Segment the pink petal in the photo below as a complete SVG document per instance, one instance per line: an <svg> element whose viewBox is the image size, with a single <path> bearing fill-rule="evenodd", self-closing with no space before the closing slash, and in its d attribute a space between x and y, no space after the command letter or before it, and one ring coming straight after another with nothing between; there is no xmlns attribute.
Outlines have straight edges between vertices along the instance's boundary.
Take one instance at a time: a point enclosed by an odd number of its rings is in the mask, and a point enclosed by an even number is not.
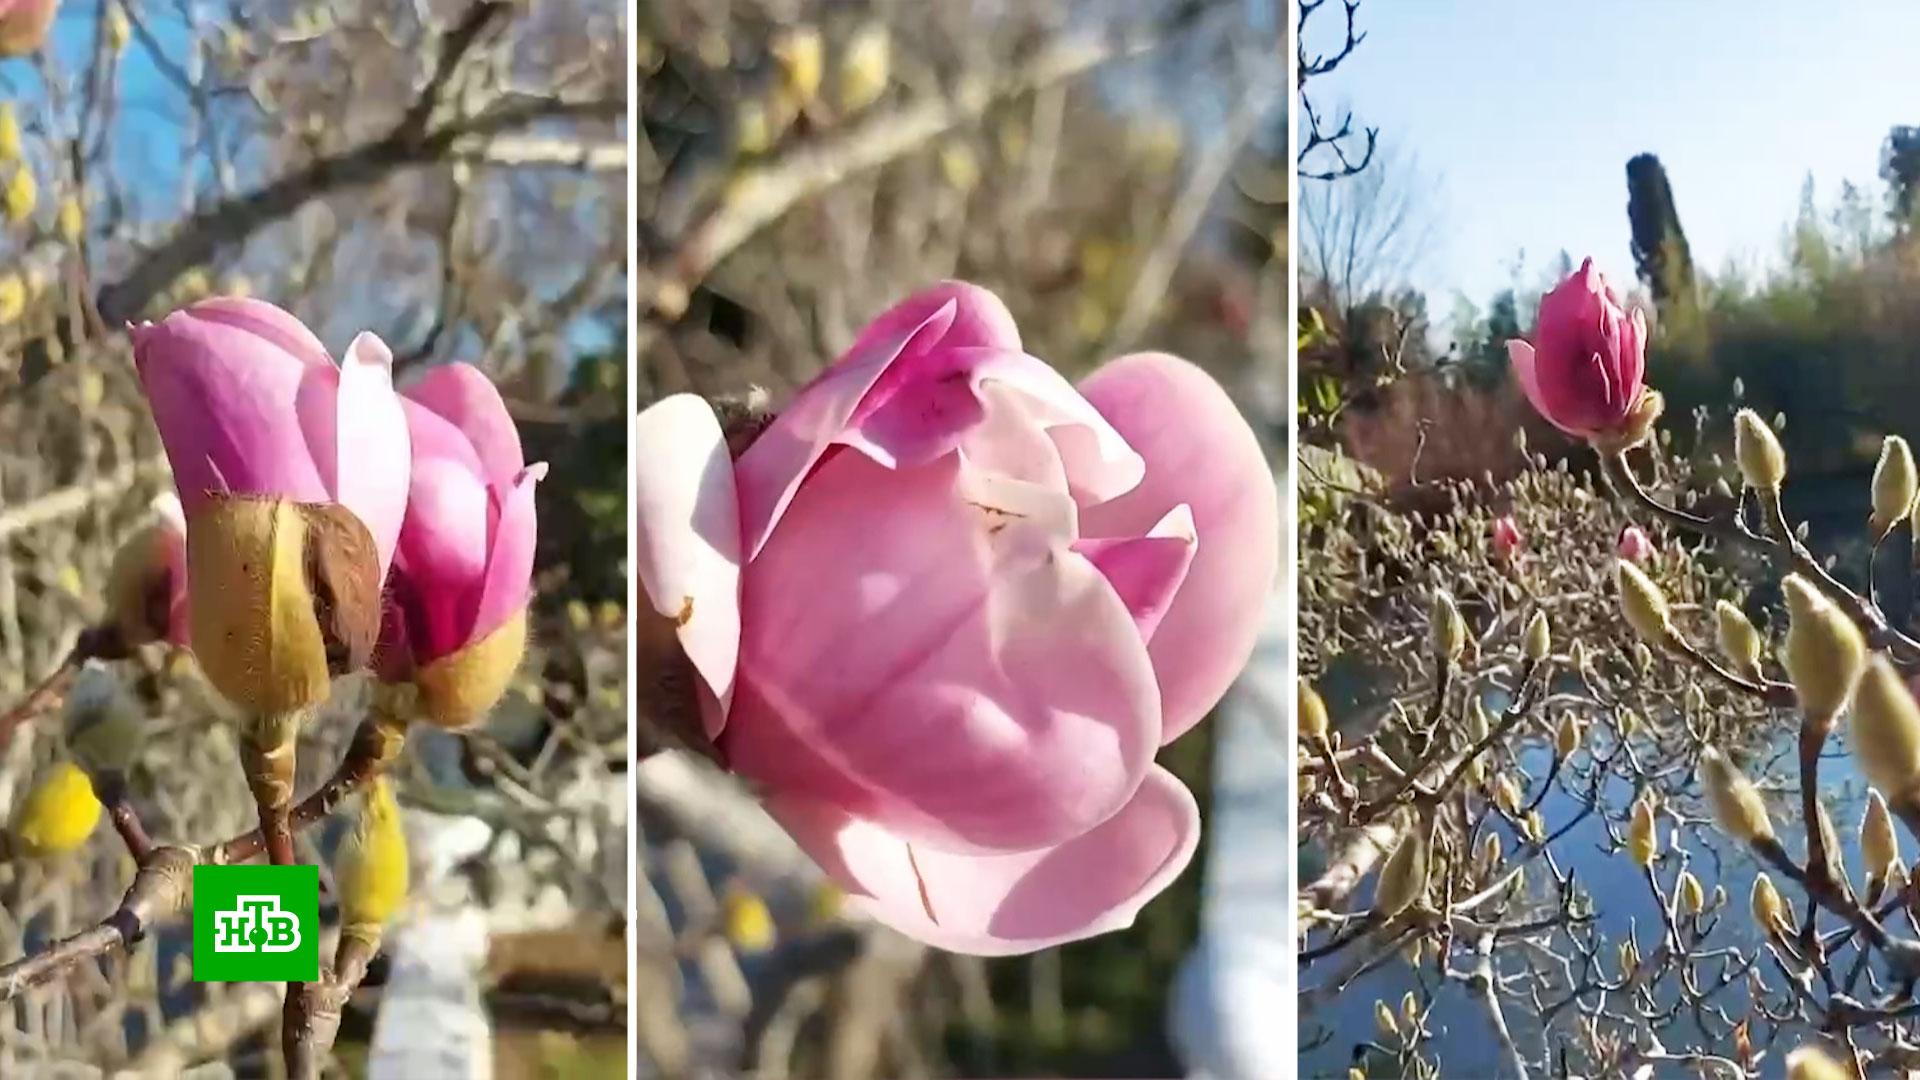
<svg viewBox="0 0 1920 1080"><path fill-rule="evenodd" d="M323 502L331 498L297 424L288 419L303 377L309 371L331 372L330 360L316 366L275 343L277 338L297 341L278 317L264 317L258 309L198 306L173 313L160 323L133 328L136 366L164 444L185 510L194 512L210 494L229 493L286 497L300 501ZM254 331L263 326L273 337Z"/></svg>
<svg viewBox="0 0 1920 1080"><path fill-rule="evenodd" d="M164 529L165 559L169 593L166 640L181 647L189 645L189 618L186 561L186 539L184 511L176 494L168 492L156 497L152 505L155 516Z"/></svg>
<svg viewBox="0 0 1920 1080"><path fill-rule="evenodd" d="M496 385L482 371L464 362L438 365L404 392L404 396L444 418L467 438L484 464L486 477L494 484L508 485L525 465L519 434Z"/></svg>
<svg viewBox="0 0 1920 1080"><path fill-rule="evenodd" d="M470 635L471 640L483 639L528 605L532 591L532 575L537 543L536 485L547 475L547 465L543 462L531 464L520 472L502 498L493 533L491 550Z"/></svg>
<svg viewBox="0 0 1920 1080"><path fill-rule="evenodd" d="M862 910L911 938L954 952L987 956L1023 954L1127 927L1149 901L1169 886L1190 862L1199 838L1199 812L1193 796L1174 775L1155 765L1121 811L1090 831L1052 848L1018 854L974 856L943 853L906 841L881 826L826 804L783 798L770 799L768 808L826 873L845 888Z"/></svg>
<svg viewBox="0 0 1920 1080"><path fill-rule="evenodd" d="M413 464L410 497L394 570L406 578L405 600L410 614L410 647L421 664L456 650L478 636L472 632L482 582L488 567L491 493L476 470L445 456L420 456Z"/></svg>
<svg viewBox="0 0 1920 1080"><path fill-rule="evenodd" d="M839 361L801 391L737 463L746 553L753 558L804 478L832 444L847 445L889 467L904 468L925 463L956 448L1024 479L1038 479L1033 470L1061 469L1076 498L1091 502L1111 497L1137 484L1142 468L1137 456L1057 372L1041 361L1018 351L1018 338L1010 317L992 293L951 281L916 295L878 318ZM1028 445L1044 434L1054 445L1042 454ZM1015 410L1017 416L994 416L990 405Z"/></svg>
<svg viewBox="0 0 1920 1080"><path fill-rule="evenodd" d="M890 470L857 453L841 450L817 467L743 577L743 640L735 702L721 747L733 768L769 789L819 798L847 807L899 834L951 851L1028 850L1080 834L1119 810L1144 776L1160 734L1158 691L1132 615L1094 565L1070 551L1074 508L1064 493L973 470L956 454L914 469Z"/></svg>
<svg viewBox="0 0 1920 1080"><path fill-rule="evenodd" d="M332 500L354 513L367 527L377 547L383 579L392 561L405 514L410 479L411 447L406 414L391 385L391 353L378 337L364 332L352 341L340 369L310 367L297 395L297 413L314 462Z"/></svg>
<svg viewBox="0 0 1920 1080"><path fill-rule="evenodd" d="M740 586L741 538L733 466L722 430L708 403L693 394L675 394L649 407L637 417L633 445L637 575L653 610L677 621L679 642L720 708L707 711L708 737L718 737L731 699L740 643Z"/></svg>
<svg viewBox="0 0 1920 1080"><path fill-rule="evenodd" d="M1080 530L1088 538L1140 536L1149 532L1174 506L1189 505L1198 541L1190 568L1148 647L1162 695L1167 742L1200 721L1224 693L1250 657L1268 597L1277 580L1280 545L1278 495L1274 476L1249 425L1217 383L1197 367L1168 354L1142 353L1110 361L1081 384L1082 391L1147 463L1145 480L1126 495L1081 511Z"/></svg>
<svg viewBox="0 0 1920 1080"><path fill-rule="evenodd" d="M894 361L920 339L938 340L954 322L955 310L949 305L894 337L876 338L871 332L864 334L852 349L803 388L733 465L738 488L742 552L749 559L756 555L810 470L834 441L842 435L864 399Z"/></svg>
<svg viewBox="0 0 1920 1080"><path fill-rule="evenodd" d="M1513 373L1526 398L1536 412L1551 422L1553 418L1548 413L1544 400L1541 395L1538 379L1538 353L1530 343L1519 339L1509 339L1506 345Z"/></svg>
<svg viewBox="0 0 1920 1080"><path fill-rule="evenodd" d="M1073 548L1087 557L1106 578L1133 615L1143 640L1150 641L1186 577L1196 551L1196 534L1190 509L1183 504L1171 511L1143 537L1079 541Z"/></svg>
<svg viewBox="0 0 1920 1080"><path fill-rule="evenodd" d="M193 304L184 312L195 318L234 328L265 340L310 366L333 366L332 358L322 343L302 321L279 307L256 299L236 297L215 297Z"/></svg>

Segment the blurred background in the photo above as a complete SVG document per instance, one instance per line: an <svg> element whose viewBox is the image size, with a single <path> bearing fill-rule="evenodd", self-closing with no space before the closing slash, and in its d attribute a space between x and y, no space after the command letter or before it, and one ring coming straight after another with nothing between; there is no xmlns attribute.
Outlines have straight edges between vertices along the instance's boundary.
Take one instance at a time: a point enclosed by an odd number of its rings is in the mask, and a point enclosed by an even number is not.
<svg viewBox="0 0 1920 1080"><path fill-rule="evenodd" d="M399 357L400 378L448 359L476 363L501 385L532 460L546 459L532 649L516 686L484 730L468 740L417 733L400 768L398 790L414 849L414 897L347 1016L335 1063L344 1074L414 1075L430 1059L456 1075L624 1075L625 722L624 426L627 5L609 0L544 0L536 5L434 0L231 3L202 0L73 0L60 6L44 49L0 63L0 693L14 700L60 661L83 626L98 620L109 559L169 480L121 326L214 294L251 294L293 310L337 353L360 329L379 333ZM0 1076L87 1076L124 1067L164 1075L206 1061L205 1075L266 1076L277 1067L278 988L189 983L183 926L169 924L129 953L86 964L0 1010ZM83 673L68 710L54 708L0 736L0 821L12 817L23 791L64 757L62 713L132 707L144 718L144 741L131 774L134 804L160 842L214 843L252 821L228 717L185 660L153 651ZM133 869L120 840L104 826L74 855L0 865L0 961L101 920L119 900ZM337 763L364 699L349 679L300 746L303 792ZM304 858L324 857L341 825L312 831Z"/></svg>
<svg viewBox="0 0 1920 1080"><path fill-rule="evenodd" d="M1176 352L1207 368L1234 395L1279 463L1286 415L1287 89L1288 7L1265 0L1186 0L923 3L910 0L642 0L638 10L637 397L641 407L683 389L726 400L765 390L773 405L843 351L866 320L929 282L960 276L996 291L1012 309L1028 349L1074 377L1117 354L1150 347ZM1283 1003L1285 798L1279 690L1250 687L1161 758L1196 790L1208 833L1196 865L1126 931L1022 958L986 961L934 952L841 913L837 896L737 786L677 751L657 752L639 765L641 852L635 985L642 1062L660 1076L1164 1076L1216 1068L1220 1075L1284 1075L1290 1060L1249 1067L1239 1042L1270 1038ZM1284 669L1276 637L1253 664L1267 676ZM1224 994L1241 961L1260 970Z"/></svg>
<svg viewBox="0 0 1920 1080"><path fill-rule="evenodd" d="M1647 771L1688 781L1697 747L1678 734L1699 723L1775 797L1794 788L1783 715L1699 692L1698 679L1641 664L1611 604L1614 542L1631 515L1600 484L1594 455L1536 417L1511 376L1504 342L1531 333L1538 299L1589 255L1623 301L1643 308L1651 326L1646 382L1667 396L1654 481L1695 513L1726 513L1741 482L1731 462L1731 416L1743 405L1774 421L1793 467L1785 494L1788 517L1809 524L1812 549L1852 588L1867 590L1869 478L1884 435L1920 436L1912 402L1920 385L1920 77L1901 44L1920 29L1913 6L1875 1L1809 20L1792 5L1627 3L1580 9L1503 0L1485 4L1352 4L1303 14L1302 53L1328 61L1300 86L1302 117L1318 114L1326 143L1302 136L1299 232L1303 573L1303 678L1317 679L1348 746L1370 742L1424 698L1432 673L1397 645L1424 633L1431 588L1456 589L1490 664L1511 650L1506 620L1522 608L1550 613L1556 650L1574 641L1653 728L1636 744ZM1567 991L1601 971L1558 942L1532 956L1495 958L1500 987L1528 1061L1600 1076L1621 1059L1690 1073L1690 1054L1766 1054L1756 1075L1780 1075L1783 1052L1818 1032L1792 1008L1767 1015L1771 976L1737 983L1706 1012L1664 1008L1685 996L1669 976L1648 978L1644 1010ZM1302 976L1302 1075L1492 1074L1503 1066L1487 1017L1461 982L1416 948L1363 967L1351 952ZM1545 728L1515 737L1512 762L1560 842L1548 878L1579 882L1599 911L1589 941L1613 950L1656 925L1661 912L1615 842L1637 780L1596 766L1594 797L1565 777L1538 790L1554 759ZM1645 522L1654 553L1646 564L1701 641L1704 605L1730 598L1763 628L1781 628L1774 574L1723 544L1711 550ZM1682 837L1706 886L1723 886L1739 909L1758 867L1743 849L1691 823ZM1853 862L1865 783L1838 753L1820 780ZM1891 538L1875 592L1897 626L1914 616L1909 539ZM1342 830L1308 826L1299 855L1302 881L1338 863ZM1375 1010L1413 994L1420 1039L1387 1033ZM1751 919L1732 909L1714 945L1758 950ZM1496 554L1488 540L1496 519L1519 525L1521 555ZM1601 720L1590 747L1624 747L1632 727ZM1535 863L1530 911L1557 896ZM1798 808L1774 818L1797 844Z"/></svg>

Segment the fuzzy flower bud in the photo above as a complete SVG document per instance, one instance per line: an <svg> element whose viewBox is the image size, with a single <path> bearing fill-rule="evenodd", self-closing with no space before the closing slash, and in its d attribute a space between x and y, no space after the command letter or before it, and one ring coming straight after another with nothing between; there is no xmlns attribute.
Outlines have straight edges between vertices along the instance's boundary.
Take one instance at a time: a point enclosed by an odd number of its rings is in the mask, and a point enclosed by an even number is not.
<svg viewBox="0 0 1920 1080"><path fill-rule="evenodd" d="M1544 612L1536 611L1531 617L1526 625L1524 637L1524 655L1529 662L1538 663L1547 657L1551 648L1551 637L1550 626Z"/></svg>
<svg viewBox="0 0 1920 1080"><path fill-rule="evenodd" d="M1429 874L1427 844L1424 834L1417 825L1408 831L1382 868L1374 902L1375 915L1382 921L1394 918L1419 901L1426 891Z"/></svg>
<svg viewBox="0 0 1920 1080"><path fill-rule="evenodd" d="M1773 840L1775 836L1763 799L1751 780L1742 772L1718 749L1710 747L1703 752L1700 767L1701 775L1716 822L1730 837L1747 844Z"/></svg>
<svg viewBox="0 0 1920 1080"><path fill-rule="evenodd" d="M100 820L103 808L94 793L90 777L72 762L61 762L53 767L43 779L30 790L18 808L12 830L15 841L27 854L40 857L61 855L78 849L86 840Z"/></svg>
<svg viewBox="0 0 1920 1080"><path fill-rule="evenodd" d="M1562 718L1555 735L1555 755L1562 759L1569 757L1578 749L1584 738L1584 730L1576 714L1568 712Z"/></svg>
<svg viewBox="0 0 1920 1080"><path fill-rule="evenodd" d="M1847 616L1809 581L1798 575L1789 575L1782 584L1790 620L1782 659L1804 712L1817 721L1830 722L1845 707L1859 679L1866 656L1866 646L1860 631Z"/></svg>
<svg viewBox="0 0 1920 1080"><path fill-rule="evenodd" d="M388 780L377 776L367 789L359 816L336 853L336 880L339 890L343 929L373 936L392 918L406 898L409 887L409 853L399 809Z"/></svg>
<svg viewBox="0 0 1920 1080"><path fill-rule="evenodd" d="M1633 861L1643 868L1649 867L1659 852L1654 810L1650 800L1644 796L1635 802L1628 832L1628 850Z"/></svg>
<svg viewBox="0 0 1920 1080"><path fill-rule="evenodd" d="M1740 608L1726 600L1719 600L1715 607L1716 640L1719 648L1736 673L1750 678L1758 675L1763 651L1763 642L1759 633Z"/></svg>
<svg viewBox="0 0 1920 1080"><path fill-rule="evenodd" d="M1690 915L1697 915L1705 908L1706 900L1704 889L1697 877L1689 871L1681 874L1677 883L1676 892L1683 912Z"/></svg>
<svg viewBox="0 0 1920 1080"><path fill-rule="evenodd" d="M1920 796L1920 707L1889 662L1877 654L1868 663L1865 675L1861 678L1851 723L1853 750L1857 765L1870 783L1898 805Z"/></svg>
<svg viewBox="0 0 1920 1080"><path fill-rule="evenodd" d="M1872 513L1869 524L1872 538L1876 543L1910 514L1920 480L1909 444L1900 436L1887 436L1884 441L1872 478L1871 489Z"/></svg>
<svg viewBox="0 0 1920 1080"><path fill-rule="evenodd" d="M1790 1052L1785 1058L1786 1080L1850 1080L1852 1073L1823 1050L1812 1046L1801 1046Z"/></svg>
<svg viewBox="0 0 1920 1080"><path fill-rule="evenodd" d="M1901 863L1898 841L1892 817L1884 799L1878 791L1870 790L1860 829L1860 843L1862 854L1870 879L1888 880L1900 869Z"/></svg>
<svg viewBox="0 0 1920 1080"><path fill-rule="evenodd" d="M1301 741L1314 748L1323 747L1328 736L1330 725L1325 702L1312 686L1302 680L1298 688L1298 730Z"/></svg>
<svg viewBox="0 0 1920 1080"><path fill-rule="evenodd" d="M1761 492L1778 492L1787 472L1784 452L1772 428L1752 409L1741 409L1735 418L1735 441L1736 457L1745 485Z"/></svg>
<svg viewBox="0 0 1920 1080"><path fill-rule="evenodd" d="M1785 904L1769 876L1762 871L1756 876L1750 894L1750 907L1754 920L1763 933L1784 933L1789 925Z"/></svg>
<svg viewBox="0 0 1920 1080"><path fill-rule="evenodd" d="M1673 635L1670 610L1663 592L1640 568L1627 560L1616 561L1616 571L1622 609L1629 624L1637 634L1651 642L1665 644Z"/></svg>

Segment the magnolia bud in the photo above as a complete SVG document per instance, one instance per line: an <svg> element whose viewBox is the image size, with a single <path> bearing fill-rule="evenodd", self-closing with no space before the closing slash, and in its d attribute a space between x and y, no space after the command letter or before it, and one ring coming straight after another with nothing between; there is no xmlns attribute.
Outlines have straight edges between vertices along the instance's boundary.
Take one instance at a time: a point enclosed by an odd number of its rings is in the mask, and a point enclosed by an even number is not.
<svg viewBox="0 0 1920 1080"><path fill-rule="evenodd" d="M1745 485L1759 491L1777 491L1783 483L1786 469L1784 452L1773 430L1751 409L1741 409L1735 417L1735 441L1736 457Z"/></svg>
<svg viewBox="0 0 1920 1080"><path fill-rule="evenodd" d="M190 626L195 656L211 684L233 703L256 716L292 715L325 701L332 677L363 666L376 638L381 615L379 568L373 539L359 519L341 506L215 495L187 518L187 546Z"/></svg>
<svg viewBox="0 0 1920 1080"><path fill-rule="evenodd" d="M420 717L439 727L451 730L467 729L486 716L507 689L524 656L527 637L527 614L524 608L482 639L474 642L415 671L414 682L420 692Z"/></svg>
<svg viewBox="0 0 1920 1080"><path fill-rule="evenodd" d="M1678 879L1676 891L1683 912L1690 915L1697 915L1705 909L1706 898L1703 887L1695 875L1688 871L1682 873Z"/></svg>
<svg viewBox="0 0 1920 1080"><path fill-rule="evenodd" d="M12 101L0 102L0 164L12 164L19 161L22 151L22 134L15 105Z"/></svg>
<svg viewBox="0 0 1920 1080"><path fill-rule="evenodd" d="M1524 655L1528 661L1537 663L1545 659L1550 652L1551 644L1550 626L1544 612L1536 610L1526 625L1524 637Z"/></svg>
<svg viewBox="0 0 1920 1080"><path fill-rule="evenodd" d="M1789 925L1785 904L1767 873L1761 872L1755 878L1750 895L1750 906L1754 920L1763 933L1783 933Z"/></svg>
<svg viewBox="0 0 1920 1080"><path fill-rule="evenodd" d="M68 695L65 707L65 742L75 761L93 776L125 772L137 758L145 742L148 729L147 719L139 703L123 682L106 666L90 664L84 667Z"/></svg>
<svg viewBox="0 0 1920 1080"><path fill-rule="evenodd" d="M1398 1024L1395 1014L1385 1001L1376 1001L1375 1014L1376 1026L1381 1037L1386 1040L1397 1041L1399 1036Z"/></svg>
<svg viewBox="0 0 1920 1080"><path fill-rule="evenodd" d="M98 824L103 808L94 792L91 780L85 772L71 762L60 762L52 767L44 778L32 787L17 807L12 825L12 835L21 850L38 857L62 855L79 849Z"/></svg>
<svg viewBox="0 0 1920 1080"><path fill-rule="evenodd" d="M1773 840L1775 836L1763 799L1749 778L1729 761L1718 749L1710 747L1702 753L1700 770L1716 822L1723 831L1733 838L1747 844Z"/></svg>
<svg viewBox="0 0 1920 1080"><path fill-rule="evenodd" d="M169 495L155 501L155 517L118 548L110 568L106 595L109 611L122 644L130 649L163 639L186 645L186 538L184 521L177 501Z"/></svg>
<svg viewBox="0 0 1920 1080"><path fill-rule="evenodd" d="M1863 859L1870 878L1889 879L1900 869L1901 863L1897 836L1892 818L1885 801L1878 791L1870 790L1860 828L1860 842Z"/></svg>
<svg viewBox="0 0 1920 1080"><path fill-rule="evenodd" d="M1518 815L1523 798L1523 793L1520 787L1510 774L1502 773L1496 777L1494 784L1494 803L1510 816Z"/></svg>
<svg viewBox="0 0 1920 1080"><path fill-rule="evenodd" d="M1483 700L1476 694L1469 699L1466 732L1470 745L1477 745L1491 734L1491 722Z"/></svg>
<svg viewBox="0 0 1920 1080"><path fill-rule="evenodd" d="M1457 661L1463 652L1466 640L1467 630L1465 623L1450 593L1445 590L1435 590L1430 609L1430 632L1432 647L1437 655L1450 664Z"/></svg>
<svg viewBox="0 0 1920 1080"><path fill-rule="evenodd" d="M31 217L37 204L37 182L31 169L24 162L16 165L4 189L4 210L7 222L20 225Z"/></svg>
<svg viewBox="0 0 1920 1080"><path fill-rule="evenodd" d="M1555 752L1559 758L1564 759L1572 755L1578 748L1583 740L1584 733L1583 728L1576 714L1568 711L1562 718L1555 735Z"/></svg>
<svg viewBox="0 0 1920 1080"><path fill-rule="evenodd" d="M1787 1054L1785 1060L1786 1080L1850 1080L1854 1074L1821 1049L1810 1046L1801 1046Z"/></svg>
<svg viewBox="0 0 1920 1080"><path fill-rule="evenodd" d="M1655 815L1651 802L1645 795L1634 803L1628 834L1628 850L1633 861L1643 868L1650 867L1658 852Z"/></svg>
<svg viewBox="0 0 1920 1080"><path fill-rule="evenodd" d="M1664 644L1673 636L1670 610L1662 591L1639 567L1630 562L1619 560L1615 564L1623 612L1629 624L1636 633L1652 642Z"/></svg>
<svg viewBox="0 0 1920 1080"><path fill-rule="evenodd" d="M846 43L838 76L837 97L840 110L846 114L856 113L877 100L887 89L890 78L890 37L885 25L871 24L855 32Z"/></svg>
<svg viewBox="0 0 1920 1080"><path fill-rule="evenodd" d="M377 776L366 790L359 815L335 854L335 878L340 900L342 929L374 938L405 901L409 887L409 853L399 809L388 780Z"/></svg>
<svg viewBox="0 0 1920 1080"><path fill-rule="evenodd" d="M1719 648L1737 673L1751 678L1758 675L1764 645L1758 632L1739 607L1725 600L1719 600L1715 607L1716 636Z"/></svg>
<svg viewBox="0 0 1920 1080"><path fill-rule="evenodd" d="M1920 707L1889 662L1877 654L1868 663L1865 675L1861 678L1851 723L1854 758L1864 776L1896 804L1908 803L1920 794Z"/></svg>
<svg viewBox="0 0 1920 1080"><path fill-rule="evenodd" d="M1790 619L1782 659L1805 714L1816 721L1829 722L1845 707L1859 678L1867 652L1862 634L1847 616L1809 581L1798 575L1790 575L1781 583Z"/></svg>
<svg viewBox="0 0 1920 1080"><path fill-rule="evenodd" d="M1324 746L1330 725L1324 700L1311 685L1303 681L1298 684L1298 727L1300 739L1308 745L1317 748Z"/></svg>
<svg viewBox="0 0 1920 1080"><path fill-rule="evenodd" d="M1417 826L1409 829L1382 869L1376 891L1374 910L1376 917L1383 921L1392 919L1412 906L1424 895L1428 882L1428 856L1425 835Z"/></svg>
<svg viewBox="0 0 1920 1080"><path fill-rule="evenodd" d="M1880 456L1874 471L1871 484L1872 510L1869 529L1876 543L1910 514L1920 480L1916 475L1915 461L1907 442L1899 436L1889 436L1884 439Z"/></svg>
<svg viewBox="0 0 1920 1080"><path fill-rule="evenodd" d="M1638 731L1639 719L1637 713L1629 708L1624 708L1619 713L1616 723L1618 737L1623 741L1632 737Z"/></svg>

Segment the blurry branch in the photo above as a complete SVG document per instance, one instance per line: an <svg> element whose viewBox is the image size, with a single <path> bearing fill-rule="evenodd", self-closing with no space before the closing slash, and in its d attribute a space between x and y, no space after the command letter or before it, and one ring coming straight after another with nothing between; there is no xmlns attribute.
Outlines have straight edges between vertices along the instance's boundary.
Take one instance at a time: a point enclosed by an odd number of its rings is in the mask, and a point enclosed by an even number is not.
<svg viewBox="0 0 1920 1080"><path fill-rule="evenodd" d="M520 135L501 135L469 146L456 147L454 153L459 158L502 167L553 166L568 167L591 171L620 171L626 168L628 161L627 146L622 142L551 136Z"/></svg>
<svg viewBox="0 0 1920 1080"><path fill-rule="evenodd" d="M1345 24L1345 36L1342 46L1332 55L1317 54L1309 59L1306 50L1304 33L1296 33L1296 45L1298 52L1298 69L1296 89L1304 86L1308 79L1330 73L1346 60L1365 38L1365 32L1356 32L1356 16L1361 0L1341 0ZM1300 0L1298 7L1297 28L1303 32L1309 19L1327 0Z"/></svg>
<svg viewBox="0 0 1920 1080"><path fill-rule="evenodd" d="M743 865L779 873L797 874L809 878L818 876L810 861L737 783L688 753L668 750L649 755L637 765L635 786L642 807L669 820L678 832L706 848L722 852Z"/></svg>
<svg viewBox="0 0 1920 1080"><path fill-rule="evenodd" d="M278 983L247 983L232 987L229 993L208 1006L171 1022L124 1070L138 1076L165 1077L177 1076L196 1063L216 1059L269 1025L280 1014L286 985Z"/></svg>
<svg viewBox="0 0 1920 1080"><path fill-rule="evenodd" d="M1170 211L1160 237L1141 265L1104 352L1111 355L1129 350L1157 311L1187 246L1204 219L1209 204L1231 170L1239 152L1281 92L1280 80L1263 73L1241 94L1222 131L1198 158Z"/></svg>
<svg viewBox="0 0 1920 1080"><path fill-rule="evenodd" d="M122 280L102 288L97 302L101 316L110 325L127 322L184 271L207 262L217 251L287 217L312 200L342 190L374 183L400 168L448 158L461 143L507 133L544 119L571 118L617 120L625 115L625 102L615 99L513 96L464 117L435 121L453 72L494 20L511 12L511 4L481 3L445 37L435 72L409 109L385 136L351 149L315 160L304 168L256 190L209 206L184 221L166 243L144 255Z"/></svg>
<svg viewBox="0 0 1920 1080"><path fill-rule="evenodd" d="M97 503L121 497L144 481L163 479L167 474L165 458L157 456L125 466L85 483L68 486L0 512L0 541L16 534L81 513Z"/></svg>
<svg viewBox="0 0 1920 1080"><path fill-rule="evenodd" d="M962 76L957 90L949 96L914 103L855 122L840 133L795 145L763 162L745 166L730 182L725 198L693 223L671 251L642 271L647 304L660 318L677 318L694 288L731 252L802 201L827 190L853 176L897 160L982 115L995 103L1057 85L1113 60L1139 55L1159 46L1164 38L1125 42L1075 40L1052 43L1024 63L996 76Z"/></svg>

